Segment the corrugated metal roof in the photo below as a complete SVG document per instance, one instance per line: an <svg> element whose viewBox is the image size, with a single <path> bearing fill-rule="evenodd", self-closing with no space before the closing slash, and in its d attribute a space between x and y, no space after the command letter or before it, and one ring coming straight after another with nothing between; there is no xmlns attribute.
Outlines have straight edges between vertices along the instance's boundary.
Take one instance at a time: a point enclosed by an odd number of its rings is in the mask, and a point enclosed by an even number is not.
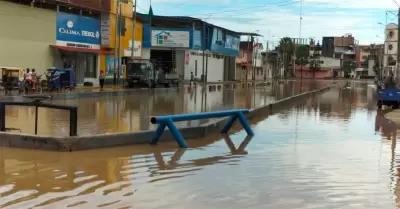
<svg viewBox="0 0 400 209"><path fill-rule="evenodd" d="M210 23L204 21L200 19L186 16L165 16L153 15L153 19L162 19L172 21L188 22L192 23L195 22L199 22L206 23L207 25L222 29L223 29L231 33L239 36L243 34L250 34L248 33L238 32L227 29ZM145 14L137 12L137 18L143 21L147 22L149 17L148 18L148 14Z"/></svg>

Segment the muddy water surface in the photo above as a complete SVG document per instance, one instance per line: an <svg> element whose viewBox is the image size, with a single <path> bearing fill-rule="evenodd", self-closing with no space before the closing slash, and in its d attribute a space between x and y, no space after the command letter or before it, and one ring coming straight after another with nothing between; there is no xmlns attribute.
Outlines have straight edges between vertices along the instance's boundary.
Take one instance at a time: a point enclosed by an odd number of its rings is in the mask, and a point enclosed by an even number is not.
<svg viewBox="0 0 400 209"><path fill-rule="evenodd" d="M189 141L191 149L185 150L176 150L176 143L163 143L155 147L145 145L71 153L60 153L0 148L0 206L7 209L38 208L145 208L153 209L206 208L278 208L282 209L305 208L324 209L329 208L386 209L394 209L400 206L399 178L400 160L396 146L397 132L383 116L378 114L375 109L374 90L365 83L351 83L348 87L329 92L262 120L254 123L255 138L246 138L245 133L241 131L228 137L219 137L211 136L207 139Z"/></svg>

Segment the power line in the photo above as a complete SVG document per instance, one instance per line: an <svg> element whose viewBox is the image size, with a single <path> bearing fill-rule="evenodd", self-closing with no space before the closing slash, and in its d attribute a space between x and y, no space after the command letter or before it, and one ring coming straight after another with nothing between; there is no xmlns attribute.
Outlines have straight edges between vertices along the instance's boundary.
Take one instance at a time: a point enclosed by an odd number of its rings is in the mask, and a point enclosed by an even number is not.
<svg viewBox="0 0 400 209"><path fill-rule="evenodd" d="M200 16L204 15L207 16L215 14L227 13L241 11L254 10L252 9L260 10L260 11L267 9L265 8L266 6L269 10L270 7L276 7L292 5L297 3L300 1L296 1L294 2L291 0L287 0L274 4L269 4L253 6L246 7L240 8L234 8L227 10L218 11L205 13L193 14L189 14L192 16ZM244 14L246 13L240 13L240 15ZM261 10L260 9L261 7Z"/></svg>

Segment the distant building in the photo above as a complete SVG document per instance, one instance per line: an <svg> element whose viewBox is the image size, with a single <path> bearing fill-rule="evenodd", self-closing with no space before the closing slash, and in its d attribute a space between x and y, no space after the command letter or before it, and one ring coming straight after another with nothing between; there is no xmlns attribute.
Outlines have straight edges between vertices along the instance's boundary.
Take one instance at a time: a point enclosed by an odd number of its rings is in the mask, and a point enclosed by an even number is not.
<svg viewBox="0 0 400 209"><path fill-rule="evenodd" d="M322 51L321 49L322 54L320 55L327 57L334 57L334 37L323 37L322 42Z"/></svg>
<svg viewBox="0 0 400 209"><path fill-rule="evenodd" d="M309 64L306 64L308 65L302 67L297 65L296 68L296 77L299 78L329 78L341 76L339 72L341 68L341 60L337 58L320 56L322 57L314 58L309 58L312 59L316 59L319 61L320 65L320 69L314 72L311 70Z"/></svg>
<svg viewBox="0 0 400 209"><path fill-rule="evenodd" d="M380 67L383 61L384 51L384 46L383 44L377 45L373 44L371 45L358 45L356 48L356 65L357 69L355 70L357 75L373 76L375 75L374 71L374 67Z"/></svg>
<svg viewBox="0 0 400 209"><path fill-rule="evenodd" d="M343 63L346 62L352 62L352 63L356 61L356 56L355 47L358 43L352 35L353 34L346 34L340 37L323 37L322 50L322 56L335 58L341 60L341 70L345 70L343 68ZM345 72L344 71L343 76L350 76L349 72ZM343 73L339 73L340 76Z"/></svg>
<svg viewBox="0 0 400 209"><path fill-rule="evenodd" d="M257 42L253 39L248 41L241 41L239 49L240 49L239 56L236 57L236 80L263 80L264 78L263 62L263 58L261 53L263 49L263 44Z"/></svg>
<svg viewBox="0 0 400 209"><path fill-rule="evenodd" d="M383 66L387 69L392 69L396 66L397 60L398 46L397 48L398 34L398 28L397 24L391 23L385 26L385 38L383 62Z"/></svg>

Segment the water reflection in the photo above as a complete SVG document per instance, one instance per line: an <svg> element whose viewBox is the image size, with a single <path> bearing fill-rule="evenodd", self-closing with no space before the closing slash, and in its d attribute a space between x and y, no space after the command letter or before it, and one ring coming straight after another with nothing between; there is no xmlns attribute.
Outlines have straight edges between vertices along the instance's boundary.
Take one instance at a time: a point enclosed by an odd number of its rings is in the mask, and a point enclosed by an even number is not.
<svg viewBox="0 0 400 209"><path fill-rule="evenodd" d="M130 92L123 96L115 96L66 100L60 100L48 101L56 104L73 105L78 106L78 134L83 135L100 134L154 129L157 128L149 123L149 117L152 115L160 115L184 113L211 111L236 108L252 108L267 104L280 99L296 94L329 85L332 81L287 81L284 83L273 83L265 87L259 87L255 88L247 87L234 89L222 88L211 92L206 89L199 87L191 89L156 89L153 91L144 91ZM69 115L67 111L43 109L39 107L39 135L48 135L67 136L69 133ZM24 133L34 133L34 109L25 107L7 107L6 124L7 128L18 128ZM209 122L209 119L203 120L177 123L177 127L195 126Z"/></svg>
<svg viewBox="0 0 400 209"><path fill-rule="evenodd" d="M162 143L162 146L137 146L72 153L51 153L39 151L0 148L0 203L5 208L31 208L36 205L43 205L36 208L64 208L68 206L75 208L127 208L131 207L155 209L184 208L279 208L283 209L336 208L355 208L359 209L396 208L400 206L400 157L396 151L397 135L393 123L376 110L367 82L349 82L346 87L333 90L320 96L309 97L304 103L298 104L253 125L255 137L246 139L244 130L228 137L210 136L203 140L189 140L189 150L175 150L176 142ZM246 105L252 105L257 98L251 97ZM288 92L292 92L299 88L291 86Z"/></svg>
<svg viewBox="0 0 400 209"><path fill-rule="evenodd" d="M174 181L179 178L195 175L206 166L218 164L226 164L233 165L238 163L238 159L247 155L245 150L252 138L246 137L236 150L234 143L230 137L226 135L225 140L227 145L224 150L216 150L211 147L203 146L215 141L206 140L201 142L192 142L193 147L202 146L202 148L189 150L181 149L173 151L169 148L163 148L148 146L121 148L116 152L109 150L74 153L59 153L1 148L0 155L0 208L58 208L63 207L92 208L110 206L110 208L127 207L133 206L131 197L139 190L144 193L149 187L145 185L153 185L165 181ZM225 154L228 146L232 152ZM181 160L186 153L185 159ZM165 186L166 182L161 184Z"/></svg>

